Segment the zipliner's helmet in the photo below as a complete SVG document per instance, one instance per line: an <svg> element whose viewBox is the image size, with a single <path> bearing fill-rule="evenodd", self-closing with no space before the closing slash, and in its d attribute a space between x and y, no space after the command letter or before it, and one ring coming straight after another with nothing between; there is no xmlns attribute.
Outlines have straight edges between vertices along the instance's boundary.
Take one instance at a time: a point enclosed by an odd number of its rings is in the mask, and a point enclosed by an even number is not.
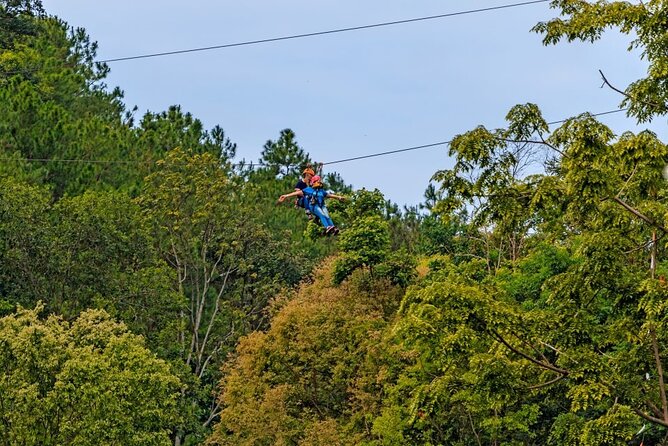
<svg viewBox="0 0 668 446"><path fill-rule="evenodd" d="M311 186L314 188L322 187L321 177L317 175L316 175L311 178Z"/></svg>

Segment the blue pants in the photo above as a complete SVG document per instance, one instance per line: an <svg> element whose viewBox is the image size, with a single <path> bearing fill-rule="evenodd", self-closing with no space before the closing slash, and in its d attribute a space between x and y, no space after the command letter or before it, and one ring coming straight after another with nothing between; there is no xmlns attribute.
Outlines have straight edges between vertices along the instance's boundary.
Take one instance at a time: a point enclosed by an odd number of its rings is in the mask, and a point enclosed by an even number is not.
<svg viewBox="0 0 668 446"><path fill-rule="evenodd" d="M319 218L324 228L327 228L335 225L329 215L327 208L324 206L312 205L310 207L310 211Z"/></svg>

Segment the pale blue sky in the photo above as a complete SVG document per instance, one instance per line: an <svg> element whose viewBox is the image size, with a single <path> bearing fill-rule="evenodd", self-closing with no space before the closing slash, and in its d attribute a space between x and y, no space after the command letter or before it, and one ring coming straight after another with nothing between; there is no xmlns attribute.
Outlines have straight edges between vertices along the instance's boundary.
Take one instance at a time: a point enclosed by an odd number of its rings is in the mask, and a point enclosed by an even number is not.
<svg viewBox="0 0 668 446"><path fill-rule="evenodd" d="M491 128L502 126L505 114L514 104L532 102L538 104L548 121L560 120L585 111L596 113L616 109L621 99L618 94L602 86L598 69L602 69L610 81L621 88L644 74L646 68L637 55L626 52L630 38L611 31L595 45L575 43L543 47L540 36L529 31L534 24L557 15L544 3L527 6L373 29L212 51L112 63L108 84L124 89L128 106L138 105L138 117L148 110L157 112L177 103L202 121L208 129L219 123L230 139L238 144L238 157L256 161L267 139L276 139L283 128L292 128L299 144L317 160L323 162L444 141L481 124ZM105 59L284 36L497 6L517 2L510 0L437 1L433 0L281 0L207 1L139 0L132 1L43 0L45 9L75 26L83 26L99 45L98 58ZM442 146L325 167L325 171L335 170L356 187L377 188L399 205L419 203L434 171L450 167L446 146ZM599 118L617 132L639 129L621 113ZM652 128L666 141L666 118L639 128Z"/></svg>

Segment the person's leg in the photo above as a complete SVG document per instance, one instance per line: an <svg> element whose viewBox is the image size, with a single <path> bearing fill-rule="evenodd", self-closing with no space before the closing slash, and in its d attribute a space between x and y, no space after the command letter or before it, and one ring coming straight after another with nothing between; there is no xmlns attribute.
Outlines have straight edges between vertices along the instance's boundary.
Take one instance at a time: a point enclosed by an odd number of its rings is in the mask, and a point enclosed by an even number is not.
<svg viewBox="0 0 668 446"><path fill-rule="evenodd" d="M313 214L317 216L320 220L324 228L329 228L335 226L333 222L329 216L327 209L319 206L312 206L311 210Z"/></svg>
<svg viewBox="0 0 668 446"><path fill-rule="evenodd" d="M338 229L335 225L329 214L328 210L326 206L322 206L321 208L323 215L325 215L331 225L331 226L327 227L326 230L326 234L331 235L335 235L339 233Z"/></svg>

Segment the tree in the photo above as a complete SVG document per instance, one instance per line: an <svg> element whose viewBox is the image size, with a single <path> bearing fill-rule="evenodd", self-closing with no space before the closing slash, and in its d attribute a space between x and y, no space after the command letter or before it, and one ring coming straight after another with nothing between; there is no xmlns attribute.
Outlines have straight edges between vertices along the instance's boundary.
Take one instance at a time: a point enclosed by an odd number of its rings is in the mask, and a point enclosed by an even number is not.
<svg viewBox="0 0 668 446"><path fill-rule="evenodd" d="M88 310L70 323L56 316L40 319L37 314L43 309L39 306L34 310L19 309L16 314L0 318L0 365L3 369L0 384L0 442L4 444L47 445L66 444L93 445L170 445L170 435L178 420L176 404L180 384L167 363L158 359L144 346L142 338L128 332L124 325L113 320L102 310Z"/></svg>
<svg viewBox="0 0 668 446"><path fill-rule="evenodd" d="M479 246L490 269L497 266L505 256L514 261L521 254L527 235L532 231L539 220L530 204L531 197L539 177L525 173L537 168L546 169L546 161L551 159L546 151L555 148L544 140L548 127L536 105L526 104L513 107L506 117L509 123L508 129L488 130L482 126L454 138L450 145L450 155L455 156L456 162L452 169L437 171L432 178L441 183L442 199L433 207L433 212L444 219L468 216L472 230L467 232Z"/></svg>
<svg viewBox="0 0 668 446"><path fill-rule="evenodd" d="M177 149L167 153L164 161L158 163L160 169L147 178L144 193L137 199L151 225L151 233L156 242L156 249L173 270L173 285L187 302L179 317L180 330L175 341L181 358L191 373L191 385L183 396L184 410L191 410L196 421L182 426L176 436L177 446L188 435L202 435L201 429L209 429L220 413L220 405L215 403L213 393L221 364L240 336L265 326L265 308L270 298L282 287L297 282L301 277L299 259L292 258L286 244L271 237L255 217L256 203L246 201L246 185L209 152L199 154Z"/></svg>
<svg viewBox="0 0 668 446"><path fill-rule="evenodd" d="M330 172L324 175L324 184L327 189L335 191L338 194L347 194L352 193L353 187L347 184L340 174L336 172Z"/></svg>
<svg viewBox="0 0 668 446"><path fill-rule="evenodd" d="M510 324L516 318L512 306L502 301L483 280L487 275L486 264L478 259L457 265L449 264L444 269L432 272L424 281L407 292L399 310L399 317L392 329L397 357L402 358L387 380L381 415L374 420L374 431L380 438L379 444L391 444L390 439L401 439L402 444L544 444L539 440L542 427L538 424L541 408L540 399L531 396L522 381L528 377L520 361L507 355L496 343L490 332Z"/></svg>
<svg viewBox="0 0 668 446"><path fill-rule="evenodd" d="M79 194L86 190L124 190L135 196L140 192L143 180L155 167L155 163L176 146L198 153L208 152L219 159L221 166L236 155L236 148L219 125L207 132L199 120L176 105L161 113L147 112L135 128L133 110L127 111L122 101L123 93L119 88L109 90L104 81L109 72L107 64L95 62L97 46L82 29L70 29L65 22L51 17L27 16L34 32L17 38L13 47L0 50L0 73L7 72L7 79L0 78L0 150L6 156L29 159L28 174L37 181L50 185L56 198L69 194Z"/></svg>
<svg viewBox="0 0 668 446"><path fill-rule="evenodd" d="M391 250L390 225L382 213L388 208L383 196L378 190L368 191L363 189L355 192L341 210L341 216L346 222L346 228L339 237L339 245L340 253L335 263L333 274L333 283L340 284L357 270L364 270L369 274L372 280L386 278L396 285L407 286L415 276L415 262L405 250Z"/></svg>
<svg viewBox="0 0 668 446"><path fill-rule="evenodd" d="M0 295L7 306L14 307L19 299L25 299L24 303L33 306L39 296L44 296L48 282L46 275L37 273L34 265L43 265L48 260L49 244L49 226L48 222L49 192L43 188L29 185L11 178L0 180L0 261L3 266L0 270Z"/></svg>
<svg viewBox="0 0 668 446"><path fill-rule="evenodd" d="M194 153L209 153L221 160L221 166L236 156L236 145L226 136L224 131L220 126L216 126L210 131L206 131L201 121L188 112L184 113L179 105L169 106L167 111L159 113L148 112L144 115L137 128L138 142L145 149L146 155L153 157L144 161L157 161L173 149L178 148Z"/></svg>
<svg viewBox="0 0 668 446"><path fill-rule="evenodd" d="M243 338L238 345L234 358L226 365L221 384L220 401L224 408L220 420L208 442L217 445L254 445L258 444L345 445L362 444L370 436L369 414L377 407L380 388L376 379L381 358L378 351L387 322L376 302L382 294L397 296L397 289L385 284L369 294L360 294L352 286L332 287L330 283L331 265L325 265L315 275L313 283L302 286L295 296L285 295L276 300L271 327L265 332L255 332Z"/></svg>
<svg viewBox="0 0 668 446"><path fill-rule="evenodd" d="M44 12L41 0L4 0L0 2L0 48L5 49L12 48L15 40L19 37L25 35L33 35L36 31L33 18L36 16L43 16Z"/></svg>
<svg viewBox="0 0 668 446"><path fill-rule="evenodd" d="M568 401L570 412L558 414L547 423L551 425L549 437L579 444L623 444L640 428L640 418L658 427L666 425L666 402L662 360L667 340L661 335L665 318L659 296L665 296L658 272L666 253L656 242L665 232L663 221L668 210L660 198L667 192L661 173L668 158L668 149L651 132L627 133L615 140L611 131L587 114L569 120L547 137L535 123L536 113L515 113L509 129L524 129L528 131L492 134L480 129L463 136L464 144L453 144L469 164L465 171L480 173L472 183L453 172L439 175L448 186L447 206L457 199L483 198L481 209L494 234L507 233L507 221L533 228L532 233L523 235L526 247L508 260L516 261L538 253L542 239L565 246L571 259L565 268L560 268L543 277L541 294L518 306L519 296L507 301L504 291L492 287L486 292L497 297L503 317L496 320L476 318L468 328L484 333L508 351L509 366L517 369L519 383L544 395L556 395ZM544 146L556 154L545 173L517 181L506 181L507 164L495 162L508 153L504 148L506 140ZM501 271L515 262L499 262L489 281L497 285L503 283ZM527 366L542 370L542 383L520 374ZM506 204L505 197L513 197L525 204L522 212ZM522 196L511 193L523 184ZM433 320L430 314L424 324Z"/></svg>
<svg viewBox="0 0 668 446"><path fill-rule="evenodd" d="M416 243L416 252L429 256L444 255L450 255L455 263L464 260L468 260L472 256L477 254L475 250L475 243L471 241L474 237L464 217L459 217L455 215L450 215L447 219L443 219L436 215L429 215L421 219L418 229L418 237Z"/></svg>
<svg viewBox="0 0 668 446"><path fill-rule="evenodd" d="M643 58L649 62L647 76L632 83L623 91L610 84L604 76L604 81L624 96L621 106L629 108L628 114L637 118L641 122L650 121L653 117L665 115L668 111L668 76L666 68L668 63L667 42L665 36L665 19L668 7L664 0L652 0L635 3L620 1L598 1L592 3L580 0L555 0L551 2L552 8L560 9L561 17L537 24L533 30L544 35L544 44L556 44L562 39L594 42L602 37L604 31L609 28L618 28L622 33L636 37L629 46L629 50L641 49Z"/></svg>
<svg viewBox="0 0 668 446"><path fill-rule="evenodd" d="M264 164L275 176L279 177L295 175L299 175L304 167L312 164L310 157L298 144L295 139L295 133L289 129L285 129L281 131L279 139L275 141L270 140L265 143L261 156L260 162Z"/></svg>
<svg viewBox="0 0 668 446"><path fill-rule="evenodd" d="M82 29L70 30L65 23L56 18L41 18L30 19L35 32L17 39L12 48L3 50L0 59L0 72L12 73L5 79L0 79L0 151L11 156L18 154L30 161L30 171L43 183L51 185L54 196L59 197L66 193L78 193L89 187L101 189L121 186L134 167L127 154L133 149L132 134L123 119L122 91L116 89L109 92L103 81L109 70L107 66L94 61L97 48Z"/></svg>
<svg viewBox="0 0 668 446"><path fill-rule="evenodd" d="M51 297L48 302L48 308L69 318L88 308L103 308L113 316L125 321L131 330L146 337L149 346L166 358L173 359L175 348L172 340L176 336L178 315L185 305L184 297L175 291L172 280L172 272L155 248L148 222L143 218L140 207L124 193L112 192L107 193L87 192L80 196L64 198L54 205L51 213L52 231L51 245L45 255L46 272Z"/></svg>
<svg viewBox="0 0 668 446"><path fill-rule="evenodd" d="M175 349L168 340L176 331L175 320L184 304L183 298L172 287L172 272L158 256L140 208L124 193L88 192L81 196L62 199L51 205L49 190L10 179L0 180L0 232L3 241L0 245L0 260L3 266L0 276L0 291L7 304L31 307L41 300L48 311L72 318L88 308L104 308L108 313L125 321L134 332L145 336L149 345L165 357L174 357L167 352Z"/></svg>
<svg viewBox="0 0 668 446"><path fill-rule="evenodd" d="M442 200L442 196L439 190L437 190L433 183L430 182L426 189L424 193L424 197L425 201L419 205L420 209L425 209L431 211L434 207L438 201Z"/></svg>
<svg viewBox="0 0 668 446"><path fill-rule="evenodd" d="M356 269L363 267L369 268L372 274L375 266L385 260L388 253L390 241L389 236L389 225L382 219L381 210L385 204L382 194L377 190L370 192L363 190L354 194L347 206L346 213L349 220L348 228L340 236L339 244L341 255L335 264L333 283L340 283Z"/></svg>

